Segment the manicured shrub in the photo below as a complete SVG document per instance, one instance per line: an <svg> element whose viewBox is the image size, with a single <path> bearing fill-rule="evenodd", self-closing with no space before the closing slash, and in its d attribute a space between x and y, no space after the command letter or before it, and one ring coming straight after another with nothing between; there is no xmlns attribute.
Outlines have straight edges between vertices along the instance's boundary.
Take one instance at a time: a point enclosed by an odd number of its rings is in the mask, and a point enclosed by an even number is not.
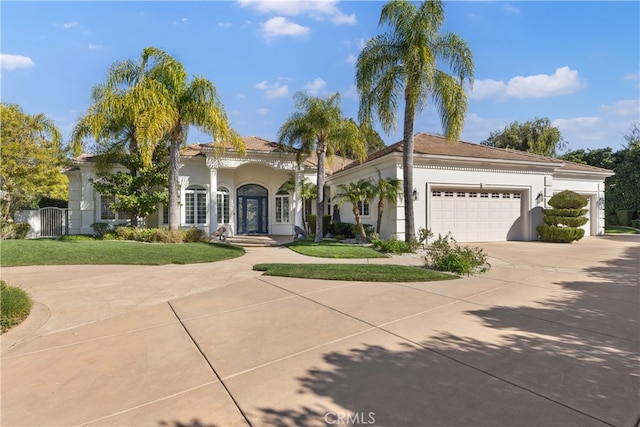
<svg viewBox="0 0 640 427"><path fill-rule="evenodd" d="M584 236L585 230L580 228L566 227L559 227L545 224L538 227L537 230L541 241L561 243L568 243L579 240Z"/></svg>
<svg viewBox="0 0 640 427"><path fill-rule="evenodd" d="M315 234L316 230L317 215L308 215L308 225L309 229L308 231L311 235L311 233Z"/></svg>
<svg viewBox="0 0 640 427"><path fill-rule="evenodd" d="M167 228L159 228L155 230L152 242L157 243L181 243L183 240L183 233L179 230L171 231Z"/></svg>
<svg viewBox="0 0 640 427"><path fill-rule="evenodd" d="M343 238L352 238L355 236L352 232L352 226L355 224L344 222L335 222L331 225L332 233L335 235L341 235L345 237Z"/></svg>
<svg viewBox="0 0 640 427"><path fill-rule="evenodd" d="M473 248L459 246L450 233L443 237L441 236L427 247L427 254L425 258L426 265L430 268L441 271L447 271L459 274L469 274L486 271L488 267L487 262L487 256L482 249L477 247Z"/></svg>
<svg viewBox="0 0 640 427"><path fill-rule="evenodd" d="M193 243L206 241L208 235L203 230L196 227L192 227L184 233L183 242Z"/></svg>
<svg viewBox="0 0 640 427"><path fill-rule="evenodd" d="M402 254L403 253L411 253L412 251L409 243L400 240L395 236L394 236L387 240L377 239L372 239L372 244L373 248L381 252L386 253Z"/></svg>
<svg viewBox="0 0 640 427"><path fill-rule="evenodd" d="M543 218L544 224L537 227L538 236L541 241L563 243L568 243L579 240L585 235L584 229L578 228L587 223L588 218L584 216L588 211L583 208L587 205L588 201L585 197L571 191L566 190L555 195L549 200L549 204L554 209L543 209Z"/></svg>
<svg viewBox="0 0 640 427"><path fill-rule="evenodd" d="M323 215L322 219L323 223L323 233L325 234L329 232L330 231L331 217L330 215ZM311 231L315 232L315 228Z"/></svg>
<svg viewBox="0 0 640 427"><path fill-rule="evenodd" d="M106 233L112 230L110 224L103 222L97 222L90 225L90 227L94 230L94 234L96 238L103 238Z"/></svg>
<svg viewBox="0 0 640 427"><path fill-rule="evenodd" d="M0 281L0 325L2 333L6 332L7 330L23 321L29 314L33 303L27 293L23 290L15 287L9 286L3 281Z"/></svg>

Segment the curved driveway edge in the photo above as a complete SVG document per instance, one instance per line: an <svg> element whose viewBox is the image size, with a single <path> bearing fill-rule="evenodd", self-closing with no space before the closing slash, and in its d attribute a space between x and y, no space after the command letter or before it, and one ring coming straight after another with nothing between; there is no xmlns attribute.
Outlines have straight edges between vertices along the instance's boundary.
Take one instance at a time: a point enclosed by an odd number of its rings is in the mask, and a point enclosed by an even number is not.
<svg viewBox="0 0 640 427"><path fill-rule="evenodd" d="M507 242L480 244L491 257L492 269L486 274L454 281L419 283L371 283L305 280L262 276L250 268L256 262L317 262L282 248L251 248L246 256L219 263L154 267L111 266L23 267L2 269L6 281L23 287L52 312L41 325L27 323L2 336L2 425L154 425L279 426L364 425L395 426L600 425L633 426L640 416L640 240L632 236L589 238L567 246L533 242ZM417 263L421 260L402 256L387 262Z"/></svg>

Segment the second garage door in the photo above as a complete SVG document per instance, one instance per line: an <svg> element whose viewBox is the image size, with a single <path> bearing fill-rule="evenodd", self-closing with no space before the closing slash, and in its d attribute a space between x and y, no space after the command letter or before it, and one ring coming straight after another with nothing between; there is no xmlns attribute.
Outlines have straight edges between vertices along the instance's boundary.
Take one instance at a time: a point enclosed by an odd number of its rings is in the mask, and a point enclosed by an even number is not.
<svg viewBox="0 0 640 427"><path fill-rule="evenodd" d="M522 194L517 192L498 191L490 192L471 191L462 189L458 190L435 190L431 192L429 202L429 227L437 238L438 234L446 235L449 231L458 242L473 242L519 240L523 239L521 216Z"/></svg>

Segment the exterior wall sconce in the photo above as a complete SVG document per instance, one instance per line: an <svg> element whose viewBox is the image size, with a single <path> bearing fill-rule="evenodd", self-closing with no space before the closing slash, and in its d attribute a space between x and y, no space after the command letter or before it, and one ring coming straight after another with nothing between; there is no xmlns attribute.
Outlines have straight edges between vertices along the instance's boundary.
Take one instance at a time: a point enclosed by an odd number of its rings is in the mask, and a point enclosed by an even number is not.
<svg viewBox="0 0 640 427"><path fill-rule="evenodd" d="M598 209L603 209L605 206L605 201L604 197L599 197L597 201L597 205Z"/></svg>
<svg viewBox="0 0 640 427"><path fill-rule="evenodd" d="M412 196L414 201L417 201L419 198L419 193L417 189L418 188L414 188L412 192Z"/></svg>
<svg viewBox="0 0 640 427"><path fill-rule="evenodd" d="M539 204L543 201L544 197L543 193L541 192L540 191L536 197L536 201L538 205Z"/></svg>

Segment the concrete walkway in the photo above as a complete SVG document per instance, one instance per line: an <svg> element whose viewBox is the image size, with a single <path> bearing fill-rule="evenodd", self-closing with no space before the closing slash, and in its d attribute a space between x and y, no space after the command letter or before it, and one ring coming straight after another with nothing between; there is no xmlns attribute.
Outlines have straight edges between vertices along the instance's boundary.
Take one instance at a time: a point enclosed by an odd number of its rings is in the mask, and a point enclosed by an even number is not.
<svg viewBox="0 0 640 427"><path fill-rule="evenodd" d="M492 269L486 274L454 281L421 283L367 283L292 279L262 276L250 268L257 262L335 262L301 256L284 248L249 248L245 257L212 264L149 266L65 266L4 268L2 279L28 290L37 303L28 321L2 336L2 426L104 425L159 426L314 426L337 425L420 426L561 426L590 425L635 426L640 416L640 240L635 236L588 238L570 245L529 242L508 242L480 244L491 257ZM421 264L419 257L398 257L381 260L340 261Z"/></svg>

